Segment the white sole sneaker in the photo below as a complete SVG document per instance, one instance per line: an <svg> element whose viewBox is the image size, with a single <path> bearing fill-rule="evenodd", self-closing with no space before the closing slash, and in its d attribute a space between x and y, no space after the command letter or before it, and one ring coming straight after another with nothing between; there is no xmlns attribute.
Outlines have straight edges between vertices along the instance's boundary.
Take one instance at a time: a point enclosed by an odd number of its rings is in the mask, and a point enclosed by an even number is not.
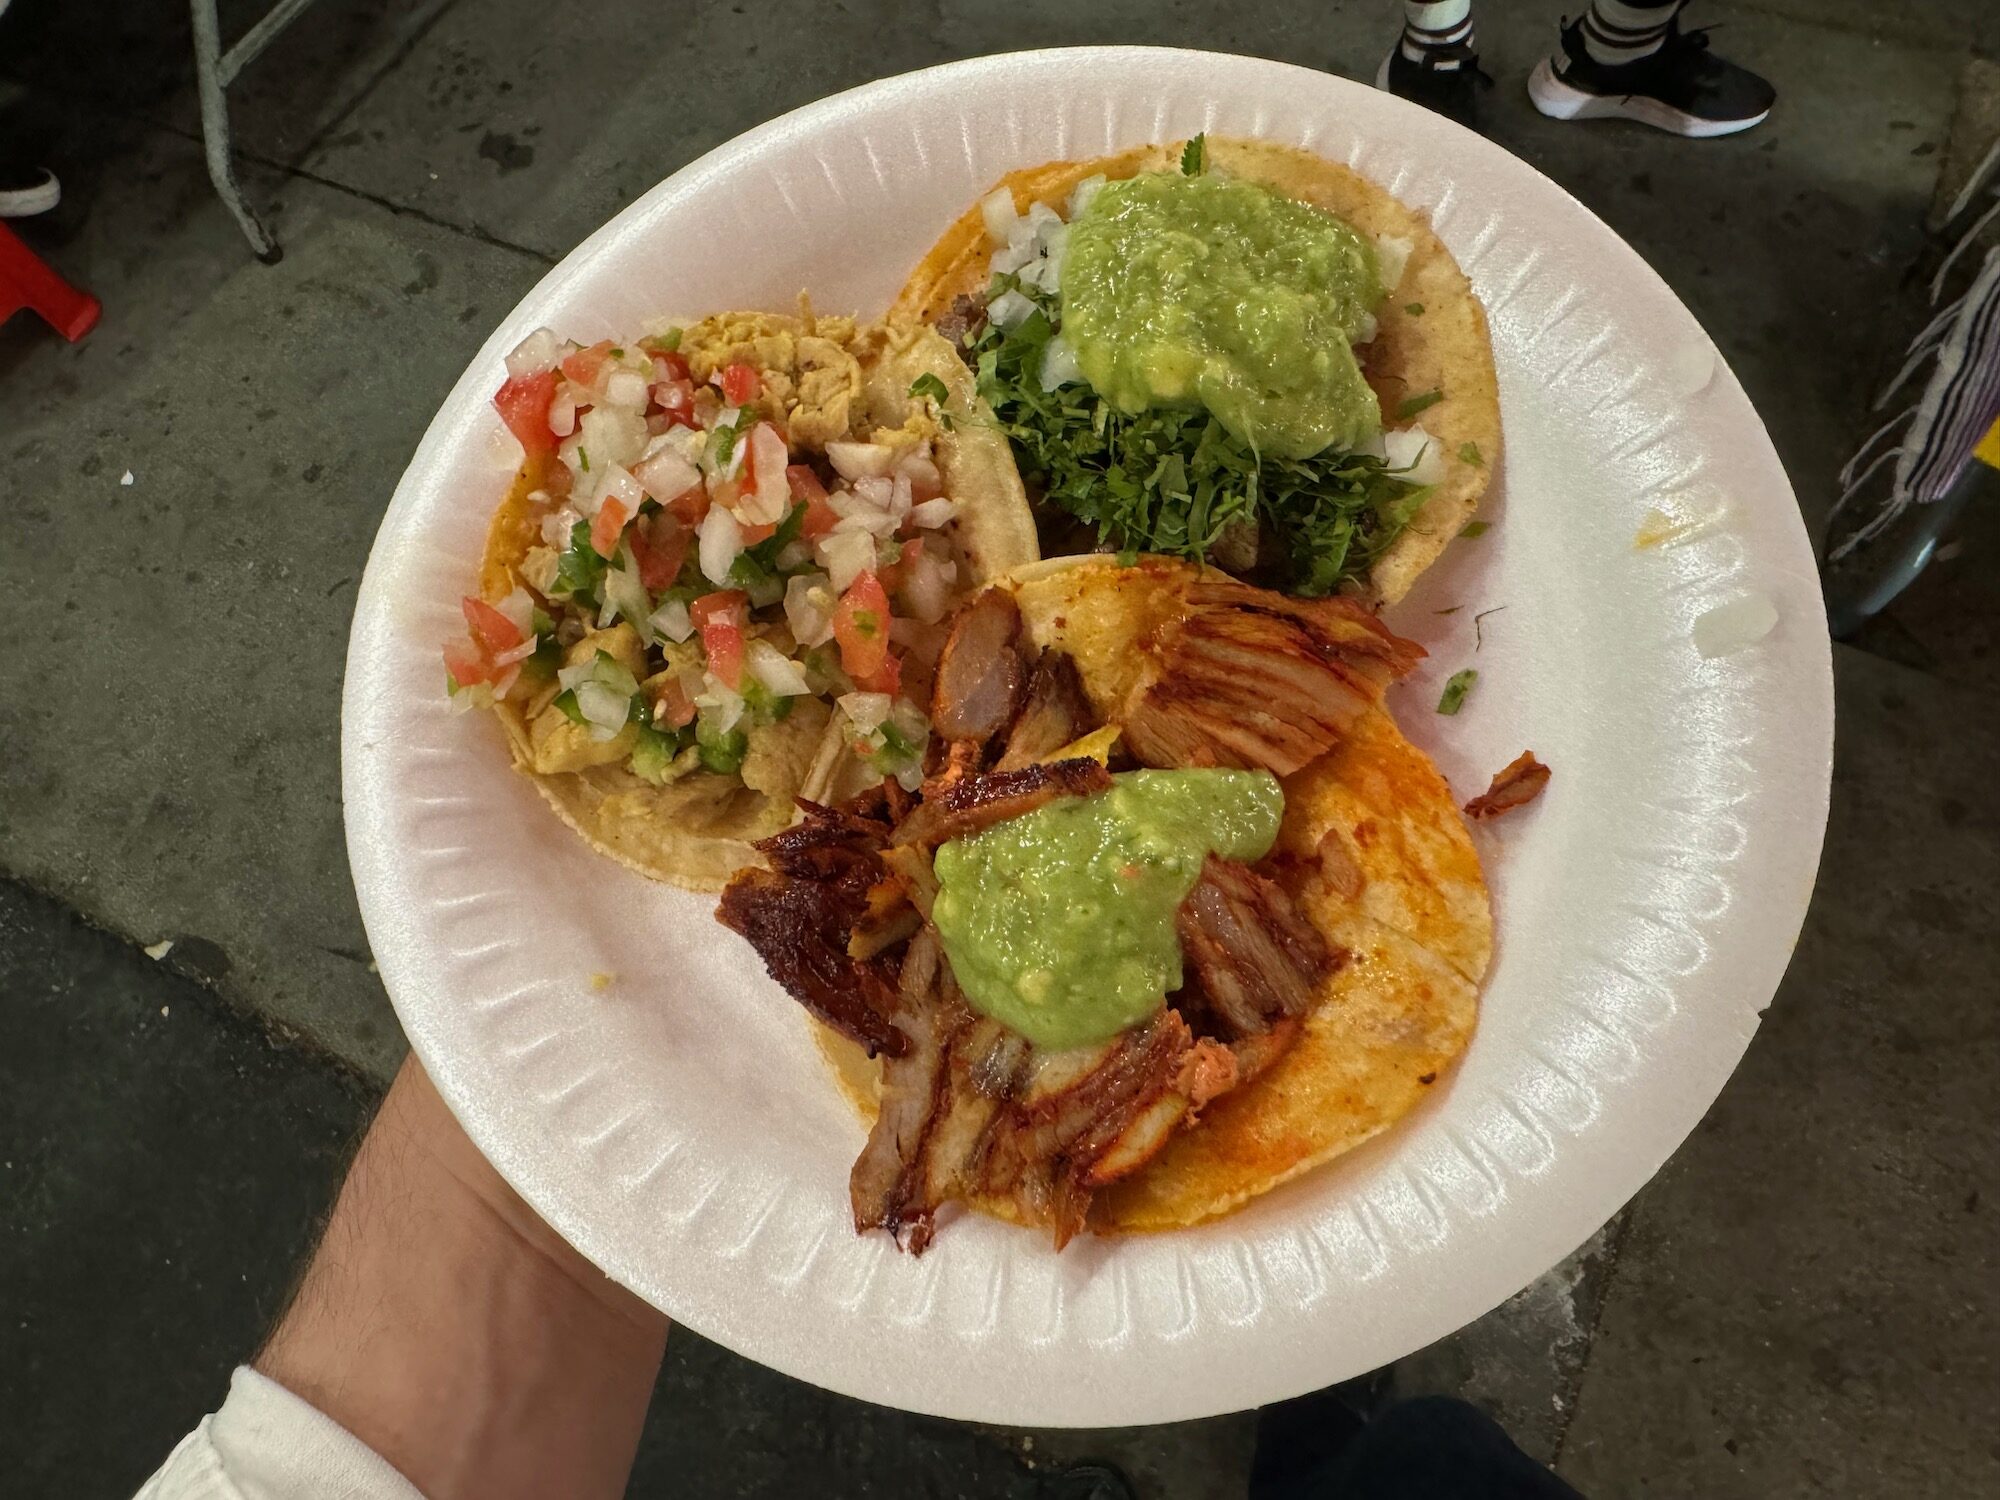
<svg viewBox="0 0 2000 1500"><path fill-rule="evenodd" d="M1640 95L1601 95L1578 88L1560 78L1546 56L1539 61L1529 77L1528 91L1535 108L1545 116L1561 120L1628 118L1688 138L1712 138L1734 134L1752 128L1768 117L1769 109L1743 120L1717 121L1694 116L1651 97Z"/></svg>
<svg viewBox="0 0 2000 1500"><path fill-rule="evenodd" d="M48 212L59 204L61 195L59 180L51 173L44 171L41 181L29 187L10 191L0 191L0 219L14 219L32 217Z"/></svg>

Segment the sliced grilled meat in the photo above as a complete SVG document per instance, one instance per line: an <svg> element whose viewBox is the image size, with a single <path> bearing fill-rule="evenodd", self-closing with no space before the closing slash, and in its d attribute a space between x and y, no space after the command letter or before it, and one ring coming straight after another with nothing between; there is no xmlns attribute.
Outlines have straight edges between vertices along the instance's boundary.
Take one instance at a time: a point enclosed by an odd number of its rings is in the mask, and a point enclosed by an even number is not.
<svg viewBox="0 0 2000 1500"><path fill-rule="evenodd" d="M893 833L893 845L931 848L950 839L959 838L1036 809L1062 796L1084 796L1108 790L1112 785L1110 773L1097 760L1082 758L963 777L930 793Z"/></svg>
<svg viewBox="0 0 2000 1500"><path fill-rule="evenodd" d="M1022 619L1012 594L990 586L959 609L952 623L938 663L934 684L932 721L938 732L948 740L984 743L1005 728L1015 715L1029 672L1022 644Z"/></svg>
<svg viewBox="0 0 2000 1500"><path fill-rule="evenodd" d="M1320 981L1333 971L1339 961L1316 928L1300 916L1284 889L1241 863L1208 856L1200 878L1177 912L1176 925L1186 963L1194 970L1212 1011L1233 1038L1261 1033L1280 1020L1304 1012Z"/></svg>
<svg viewBox="0 0 2000 1500"><path fill-rule="evenodd" d="M717 910L717 919L749 940L773 978L816 1017L874 1053L899 1058L908 1048L908 1038L892 1021L894 968L885 957L857 958L849 953L850 932L869 907L870 893L888 874L880 854L889 832L886 825L856 813L802 802L806 819L758 845L774 868L741 870L725 889Z"/></svg>
<svg viewBox="0 0 2000 1500"><path fill-rule="evenodd" d="M882 1227L919 1254L930 1237L930 1206L924 1202L922 1168L925 1142L943 1106L949 1076L945 1054L962 1013L941 1003L939 976L943 959L935 934L927 928L913 939L904 957L896 999L895 1017L909 1044L903 1053L884 1060L878 1116L850 1177L850 1200L857 1232Z"/></svg>
<svg viewBox="0 0 2000 1500"><path fill-rule="evenodd" d="M1463 811L1474 821L1491 818L1534 801L1545 788L1552 776L1551 768L1537 760L1532 750L1527 750L1494 776L1487 791L1468 802Z"/></svg>
<svg viewBox="0 0 2000 1500"><path fill-rule="evenodd" d="M1011 770L1033 763L1070 744L1096 726L1096 715L1072 656L1053 648L1042 651L1031 674L1022 707L1012 726L996 769Z"/></svg>
<svg viewBox="0 0 2000 1500"><path fill-rule="evenodd" d="M1164 634L1154 673L1135 691L1123 717L1124 743L1143 764L1162 767L1235 766L1288 774L1322 755L1361 714L1378 701L1386 681L1409 670L1424 655L1420 647L1392 635L1363 608L1341 599L1298 600L1235 583L1204 583L1190 589L1187 613Z"/></svg>

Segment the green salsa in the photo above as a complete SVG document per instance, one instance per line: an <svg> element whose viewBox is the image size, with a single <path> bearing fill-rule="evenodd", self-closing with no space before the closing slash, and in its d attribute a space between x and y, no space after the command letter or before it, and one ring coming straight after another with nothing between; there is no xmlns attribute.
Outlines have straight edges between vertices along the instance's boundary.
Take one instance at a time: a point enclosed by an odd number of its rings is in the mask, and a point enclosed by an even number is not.
<svg viewBox="0 0 2000 1500"><path fill-rule="evenodd" d="M934 863L940 886L932 914L955 976L973 1007L1044 1047L1060 1049L1102 1042L1151 1015L1181 982L1181 955L1174 927L1175 912L1196 881L1207 853L1247 862L1263 857L1276 839L1283 808L1283 790L1269 773L1231 770L1151 770L1119 774L1111 790L1088 798L1067 798L938 849Z"/></svg>
<svg viewBox="0 0 2000 1500"><path fill-rule="evenodd" d="M1333 446L1351 450L1381 430L1380 409L1351 348L1383 295L1373 245L1338 217L1252 183L1216 176L1155 173L1106 184L1071 225L1061 272L1062 328L1085 378L1109 404L1129 414L1160 406L1203 406L1236 436L1271 457L1302 459Z"/></svg>

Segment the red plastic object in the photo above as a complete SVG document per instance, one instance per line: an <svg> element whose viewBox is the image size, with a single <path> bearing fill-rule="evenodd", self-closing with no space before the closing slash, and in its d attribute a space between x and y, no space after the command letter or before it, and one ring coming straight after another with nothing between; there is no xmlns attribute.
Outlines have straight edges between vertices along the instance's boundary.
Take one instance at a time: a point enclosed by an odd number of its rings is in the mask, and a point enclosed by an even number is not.
<svg viewBox="0 0 2000 1500"><path fill-rule="evenodd" d="M79 340L95 326L101 314L100 301L65 282L23 243L4 223L0 223L0 323L22 308L31 309L71 343Z"/></svg>

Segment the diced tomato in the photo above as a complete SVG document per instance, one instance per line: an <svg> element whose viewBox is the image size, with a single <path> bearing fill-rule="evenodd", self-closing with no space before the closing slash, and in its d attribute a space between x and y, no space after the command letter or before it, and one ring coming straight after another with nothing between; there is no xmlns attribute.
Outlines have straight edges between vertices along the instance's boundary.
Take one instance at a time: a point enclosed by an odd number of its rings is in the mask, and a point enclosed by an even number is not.
<svg viewBox="0 0 2000 1500"><path fill-rule="evenodd" d="M923 554L923 543L921 538L912 537L901 542L899 555L894 562L878 565L877 575L885 590L893 592L901 589L906 581L912 564Z"/></svg>
<svg viewBox="0 0 2000 1500"><path fill-rule="evenodd" d="M443 651L444 661L452 680L462 688L491 680L494 672L493 665L471 640L456 640L444 644Z"/></svg>
<svg viewBox="0 0 2000 1500"><path fill-rule="evenodd" d="M940 496L944 492L941 482L932 480L927 476L911 479L912 500L914 504L920 504Z"/></svg>
<svg viewBox="0 0 2000 1500"><path fill-rule="evenodd" d="M609 340L604 340L586 348L572 352L561 361L561 372L574 383L587 389L593 387L610 357L610 352L614 346Z"/></svg>
<svg viewBox="0 0 2000 1500"><path fill-rule="evenodd" d="M828 492L816 472L807 464L791 464L786 469L787 480L794 500L810 503L815 499L825 502Z"/></svg>
<svg viewBox="0 0 2000 1500"><path fill-rule="evenodd" d="M685 378L654 385L652 393L668 426L697 426L693 408L693 388Z"/></svg>
<svg viewBox="0 0 2000 1500"><path fill-rule="evenodd" d="M761 380L754 366L739 362L726 365L721 376L721 387L725 400L732 406L740 407L755 399L761 391Z"/></svg>
<svg viewBox="0 0 2000 1500"><path fill-rule="evenodd" d="M751 546L768 539L776 533L777 523L739 523L742 540L745 546Z"/></svg>
<svg viewBox="0 0 2000 1500"><path fill-rule="evenodd" d="M894 695L900 690L902 674L902 658L892 650L886 654L878 670L864 678L855 678L857 685L863 691Z"/></svg>
<svg viewBox="0 0 2000 1500"><path fill-rule="evenodd" d="M865 571L858 575L840 599L833 618L834 633L839 644L843 670L858 683L873 676L882 669L888 651L891 616L887 593L874 573Z"/></svg>
<svg viewBox="0 0 2000 1500"><path fill-rule="evenodd" d="M693 533L669 515L659 515L632 528L627 540L633 551L644 587L651 592L659 592L672 586L682 567L693 539Z"/></svg>
<svg viewBox="0 0 2000 1500"><path fill-rule="evenodd" d="M549 408L555 392L555 371L546 371L536 375L510 378L496 392L492 402L503 421L520 443L530 459L542 458L555 453L557 441L549 425Z"/></svg>
<svg viewBox="0 0 2000 1500"><path fill-rule="evenodd" d="M690 367L686 358L676 351L655 351L652 355L656 381L664 382L688 382L691 377Z"/></svg>
<svg viewBox="0 0 2000 1500"><path fill-rule="evenodd" d="M694 719L698 711L677 677L668 677L660 687L653 711L656 726L662 723L675 728L683 727Z"/></svg>
<svg viewBox="0 0 2000 1500"><path fill-rule="evenodd" d="M590 536L593 549L602 557L609 559L615 556L621 536L630 515L624 504L617 499L607 498L602 501L591 526Z"/></svg>
<svg viewBox="0 0 2000 1500"><path fill-rule="evenodd" d="M711 481L708 494L712 504L719 505L734 512L745 487L740 477L729 479L720 479Z"/></svg>
<svg viewBox="0 0 2000 1500"><path fill-rule="evenodd" d="M666 508L674 517L689 527L697 527L706 516L711 505L711 496L704 486L697 483L668 502Z"/></svg>
<svg viewBox="0 0 2000 1500"><path fill-rule="evenodd" d="M721 681L734 691L740 687L745 647L743 628L747 595L741 590L726 590L709 594L695 600L690 607L691 620L700 634L709 669Z"/></svg>
<svg viewBox="0 0 2000 1500"><path fill-rule="evenodd" d="M504 652L522 644L524 635L514 622L492 605L475 596L465 596L462 601L462 611L475 640L484 652L491 654Z"/></svg>

